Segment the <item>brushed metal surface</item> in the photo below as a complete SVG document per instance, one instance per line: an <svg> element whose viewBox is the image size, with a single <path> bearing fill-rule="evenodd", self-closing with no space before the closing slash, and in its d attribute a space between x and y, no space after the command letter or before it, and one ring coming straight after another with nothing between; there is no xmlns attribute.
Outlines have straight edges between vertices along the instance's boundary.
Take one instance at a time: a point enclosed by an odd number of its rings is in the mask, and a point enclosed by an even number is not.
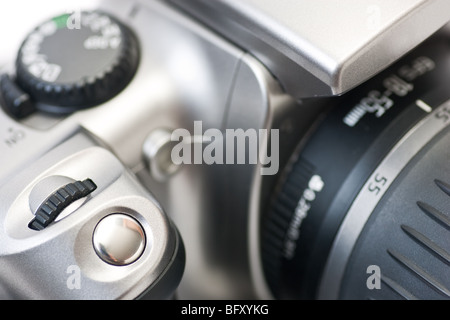
<svg viewBox="0 0 450 320"><path fill-rule="evenodd" d="M391 64L432 34L450 20L450 2L445 0L412 0L408 1L370 0L280 0L169 0L210 26L259 58L277 77L288 92L298 98L316 96L339 95L357 86Z"/></svg>

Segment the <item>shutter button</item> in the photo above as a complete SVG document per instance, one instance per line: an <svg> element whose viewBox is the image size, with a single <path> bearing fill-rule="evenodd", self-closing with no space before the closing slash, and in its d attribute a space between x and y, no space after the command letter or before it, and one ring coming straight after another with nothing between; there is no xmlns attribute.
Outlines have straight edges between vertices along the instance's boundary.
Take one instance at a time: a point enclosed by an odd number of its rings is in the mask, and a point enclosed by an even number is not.
<svg viewBox="0 0 450 320"><path fill-rule="evenodd" d="M142 227L136 219L124 214L116 213L105 217L98 223L94 231L93 238L93 246L98 256L107 263L117 266L122 266L130 264L138 260L144 250L146 243L146 239L144 231Z"/></svg>

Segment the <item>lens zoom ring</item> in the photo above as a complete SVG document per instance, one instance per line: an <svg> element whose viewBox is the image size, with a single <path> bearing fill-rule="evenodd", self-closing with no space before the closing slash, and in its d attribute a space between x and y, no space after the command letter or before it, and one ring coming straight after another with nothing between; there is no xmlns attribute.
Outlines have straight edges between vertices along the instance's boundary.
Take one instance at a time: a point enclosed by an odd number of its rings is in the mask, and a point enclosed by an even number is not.
<svg viewBox="0 0 450 320"><path fill-rule="evenodd" d="M293 165L291 170L288 175L281 188L271 205L267 214L262 221L262 229L261 248L263 268L269 285L273 292L278 292L278 287L280 283L282 260L286 257L287 245L287 233L292 222L292 219L301 196L307 187L310 180L314 174L315 167L307 161L303 159L298 159Z"/></svg>

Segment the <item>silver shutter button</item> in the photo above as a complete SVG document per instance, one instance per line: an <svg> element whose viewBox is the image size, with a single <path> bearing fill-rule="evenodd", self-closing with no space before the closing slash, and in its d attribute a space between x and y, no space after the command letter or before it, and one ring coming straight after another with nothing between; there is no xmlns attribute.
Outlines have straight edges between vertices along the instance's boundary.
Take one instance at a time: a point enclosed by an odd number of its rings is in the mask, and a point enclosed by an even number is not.
<svg viewBox="0 0 450 320"><path fill-rule="evenodd" d="M122 266L130 264L136 261L141 255L145 248L146 240L144 230L137 220L125 214L116 213L105 217L98 223L94 231L93 238L93 246L98 256L104 261L110 264L118 266Z"/></svg>

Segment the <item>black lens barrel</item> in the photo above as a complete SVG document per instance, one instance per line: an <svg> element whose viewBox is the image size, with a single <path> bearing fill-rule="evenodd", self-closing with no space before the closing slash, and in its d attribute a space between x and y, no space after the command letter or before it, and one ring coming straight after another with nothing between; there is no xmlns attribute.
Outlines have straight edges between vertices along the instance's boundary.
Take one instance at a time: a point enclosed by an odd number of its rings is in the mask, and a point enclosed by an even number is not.
<svg viewBox="0 0 450 320"><path fill-rule="evenodd" d="M378 193L383 184L383 176L367 186L367 182L378 166L392 149L413 128L422 120L432 114L433 110L450 98L448 87L449 73L446 69L450 60L450 42L445 34L437 34L406 57L377 76L346 95L334 99L334 106L321 124L317 127L304 147L293 156L284 179L280 183L269 211L264 214L261 223L261 256L267 281L275 296L282 299L312 299L318 297L321 279L331 250L340 226L353 202L363 187L370 188L370 192ZM346 273L345 281L349 281Z"/></svg>

